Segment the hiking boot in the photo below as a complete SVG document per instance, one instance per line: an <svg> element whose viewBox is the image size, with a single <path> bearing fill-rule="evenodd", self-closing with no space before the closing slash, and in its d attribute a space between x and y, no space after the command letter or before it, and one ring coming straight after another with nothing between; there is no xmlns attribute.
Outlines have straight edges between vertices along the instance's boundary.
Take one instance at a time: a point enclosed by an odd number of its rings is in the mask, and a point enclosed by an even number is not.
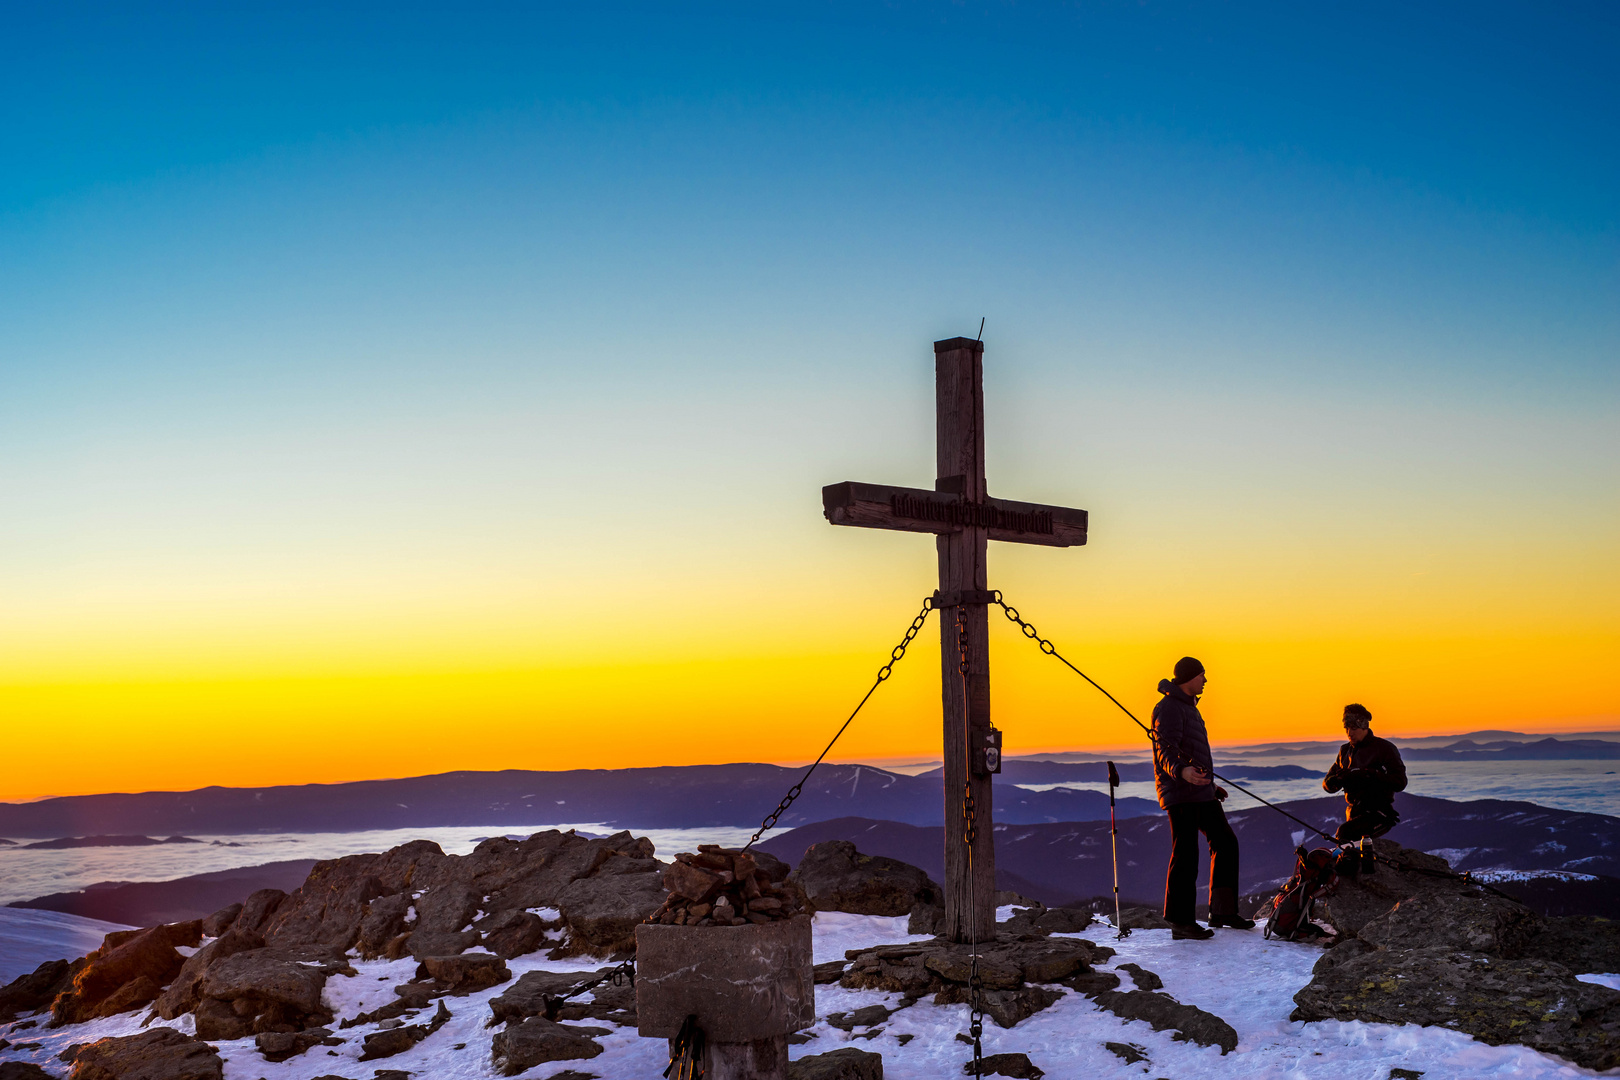
<svg viewBox="0 0 1620 1080"><path fill-rule="evenodd" d="M1214 936L1213 931L1205 928L1195 922L1184 924L1172 924L1172 934L1173 940L1189 939L1194 940L1206 940Z"/></svg>
<svg viewBox="0 0 1620 1080"><path fill-rule="evenodd" d="M1235 914L1226 915L1211 915L1207 921L1210 928L1225 927L1243 930L1253 929L1256 924L1253 920L1244 918Z"/></svg>

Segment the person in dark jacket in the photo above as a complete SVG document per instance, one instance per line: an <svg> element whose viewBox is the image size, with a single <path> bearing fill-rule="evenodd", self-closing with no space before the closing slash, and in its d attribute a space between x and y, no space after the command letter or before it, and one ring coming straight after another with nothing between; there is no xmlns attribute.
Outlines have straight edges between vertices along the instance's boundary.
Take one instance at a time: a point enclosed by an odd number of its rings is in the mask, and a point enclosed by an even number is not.
<svg viewBox="0 0 1620 1080"><path fill-rule="evenodd" d="M1381 836L1397 824L1400 818L1393 805L1393 795L1407 787L1406 771L1398 750L1393 744L1372 734L1370 728L1371 714L1363 705L1352 703L1344 708L1343 724L1348 740L1341 748L1334 763L1323 780L1323 789L1329 793L1344 792L1347 806L1345 822L1337 830L1335 838L1341 843ZM1372 859L1363 857L1361 873L1372 873L1376 866Z"/></svg>
<svg viewBox="0 0 1620 1080"><path fill-rule="evenodd" d="M1175 665L1173 677L1158 684L1162 697L1152 713L1156 790L1161 807L1170 815L1172 848L1165 888L1164 917L1171 923L1174 939L1207 939L1214 935L1195 921L1195 906L1200 832L1207 840L1210 852L1208 925L1251 930L1255 923L1238 915L1239 845L1220 804L1227 793L1213 782L1213 766L1207 731L1196 704L1208 679L1203 664L1193 657L1184 657Z"/></svg>

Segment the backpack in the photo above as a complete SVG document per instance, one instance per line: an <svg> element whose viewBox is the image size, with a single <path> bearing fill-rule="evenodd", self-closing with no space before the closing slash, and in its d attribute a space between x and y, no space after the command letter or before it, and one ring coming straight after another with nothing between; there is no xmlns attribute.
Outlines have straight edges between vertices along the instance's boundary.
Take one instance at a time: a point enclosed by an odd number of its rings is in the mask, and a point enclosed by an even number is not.
<svg viewBox="0 0 1620 1080"><path fill-rule="evenodd" d="M1333 892L1339 881L1337 869L1338 855L1325 847L1308 851L1302 846L1296 849L1296 868L1293 875L1274 899L1264 929L1264 937L1293 941L1303 937L1322 936L1323 931L1311 921L1312 909L1316 900Z"/></svg>

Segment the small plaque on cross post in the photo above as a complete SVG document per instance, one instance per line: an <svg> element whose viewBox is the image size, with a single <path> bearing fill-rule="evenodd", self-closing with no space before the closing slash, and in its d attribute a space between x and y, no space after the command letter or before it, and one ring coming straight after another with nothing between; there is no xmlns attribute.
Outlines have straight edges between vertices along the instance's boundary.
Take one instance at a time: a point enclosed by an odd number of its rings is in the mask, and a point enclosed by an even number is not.
<svg viewBox="0 0 1620 1080"><path fill-rule="evenodd" d="M987 940L995 936L995 875L992 774L1000 770L1000 737L990 724L987 605L995 600L987 585L987 540L1065 547L1086 543L1087 511L991 498L986 489L983 426L982 341L958 338L936 342L936 481L933 491L847 481L822 488L824 513L831 524L935 534L940 578L933 605L941 611L946 906L944 935L956 941ZM970 860L964 802L971 795L975 826ZM965 678L960 665L964 650L968 661Z"/></svg>

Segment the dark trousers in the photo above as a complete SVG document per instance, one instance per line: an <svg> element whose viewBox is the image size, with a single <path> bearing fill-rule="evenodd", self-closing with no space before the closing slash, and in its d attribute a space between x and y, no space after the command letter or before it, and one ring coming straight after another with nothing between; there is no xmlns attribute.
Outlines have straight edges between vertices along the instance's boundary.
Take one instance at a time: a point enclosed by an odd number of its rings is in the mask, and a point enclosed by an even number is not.
<svg viewBox="0 0 1620 1080"><path fill-rule="evenodd" d="M1335 839L1340 843L1354 842L1364 837L1372 838L1382 836L1397 824L1399 820L1398 814L1392 809L1355 808L1349 814L1346 821L1337 829Z"/></svg>
<svg viewBox="0 0 1620 1080"><path fill-rule="evenodd" d="M1217 914L1235 914L1236 891L1239 880L1239 844L1218 800L1173 805L1167 809L1171 826L1172 848L1165 888L1164 917L1174 924L1189 924L1195 921L1196 892L1199 858L1199 833L1207 839L1210 855L1209 893L1211 912ZM1232 906L1232 911L1221 911L1228 900Z"/></svg>

